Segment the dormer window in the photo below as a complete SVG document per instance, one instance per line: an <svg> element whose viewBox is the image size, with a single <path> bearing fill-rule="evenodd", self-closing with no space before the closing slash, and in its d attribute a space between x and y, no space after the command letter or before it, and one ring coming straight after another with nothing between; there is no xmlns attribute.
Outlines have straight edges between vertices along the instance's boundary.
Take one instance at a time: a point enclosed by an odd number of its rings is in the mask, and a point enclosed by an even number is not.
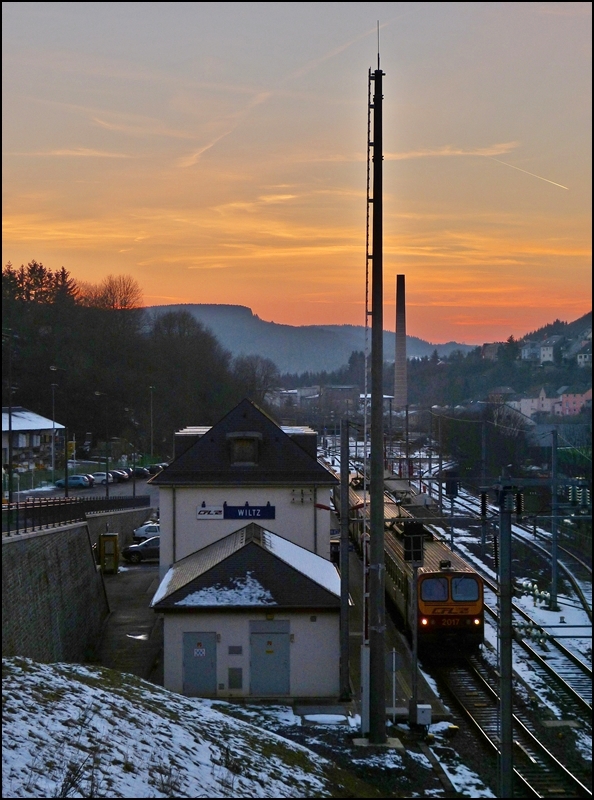
<svg viewBox="0 0 594 800"><path fill-rule="evenodd" d="M259 455L262 438L262 434L258 432L243 431L239 432L228 433L226 438L228 443L230 461L232 466L257 466L259 459Z"/></svg>

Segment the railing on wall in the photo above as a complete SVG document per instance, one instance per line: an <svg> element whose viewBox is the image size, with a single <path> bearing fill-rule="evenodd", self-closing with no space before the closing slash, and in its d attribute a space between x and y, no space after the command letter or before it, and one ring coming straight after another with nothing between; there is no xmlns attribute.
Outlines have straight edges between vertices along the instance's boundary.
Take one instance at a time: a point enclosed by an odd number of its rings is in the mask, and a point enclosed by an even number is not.
<svg viewBox="0 0 594 800"><path fill-rule="evenodd" d="M21 502L2 505L2 535L10 535L23 532L47 529L61 525L85 520L87 514L146 507L150 506L150 495L144 495L133 497L91 498L28 498Z"/></svg>

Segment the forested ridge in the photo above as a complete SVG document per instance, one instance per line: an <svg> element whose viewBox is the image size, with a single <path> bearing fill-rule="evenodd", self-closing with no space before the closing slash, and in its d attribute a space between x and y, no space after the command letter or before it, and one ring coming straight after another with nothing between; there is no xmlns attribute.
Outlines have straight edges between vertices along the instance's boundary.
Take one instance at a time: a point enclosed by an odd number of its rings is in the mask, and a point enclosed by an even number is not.
<svg viewBox="0 0 594 800"><path fill-rule="evenodd" d="M481 346L465 354L456 350L448 356L439 356L435 350L432 355L407 360L408 397L410 405L455 405L474 400L485 399L497 386L512 389L515 393L535 396L544 385L551 392L562 386L570 386L573 391L584 391L591 386L591 367L578 368L575 359L571 361L559 359L543 366L519 358L520 342L511 336L500 347L497 361L483 358ZM363 351L352 351L348 363L331 372L311 372L281 375L280 381L283 388L290 389L302 386L355 385L363 391L365 376L365 360ZM591 318L591 313L570 324L557 321L530 336L543 338L552 331L574 336L586 330ZM383 371L384 391L388 396L394 393L394 363L386 362Z"/></svg>
<svg viewBox="0 0 594 800"><path fill-rule="evenodd" d="M173 431L188 425L213 424L246 395L261 405L266 391L277 383L277 369L271 361L255 355L233 358L207 329L187 312L175 311L154 317L141 308L142 294L136 281L128 276L109 276L97 285L77 282L65 268L53 271L34 260L16 269L9 262L2 271L3 357L3 407L8 405L9 383L12 387L12 403L51 418L53 393L56 418L79 443L91 431L93 442L119 436L133 442L140 451L148 451L152 408L155 457L171 456Z"/></svg>

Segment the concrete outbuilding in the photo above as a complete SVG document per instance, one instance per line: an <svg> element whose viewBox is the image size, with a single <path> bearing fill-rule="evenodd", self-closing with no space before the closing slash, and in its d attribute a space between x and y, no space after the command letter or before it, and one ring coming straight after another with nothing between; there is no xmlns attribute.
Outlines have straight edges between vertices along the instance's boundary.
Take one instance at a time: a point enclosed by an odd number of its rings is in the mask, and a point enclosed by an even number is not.
<svg viewBox="0 0 594 800"><path fill-rule="evenodd" d="M339 693L339 658L340 578L335 566L328 560L253 522L173 564L163 579L152 601L153 610L164 615L164 686L188 696L270 698L337 698Z"/></svg>

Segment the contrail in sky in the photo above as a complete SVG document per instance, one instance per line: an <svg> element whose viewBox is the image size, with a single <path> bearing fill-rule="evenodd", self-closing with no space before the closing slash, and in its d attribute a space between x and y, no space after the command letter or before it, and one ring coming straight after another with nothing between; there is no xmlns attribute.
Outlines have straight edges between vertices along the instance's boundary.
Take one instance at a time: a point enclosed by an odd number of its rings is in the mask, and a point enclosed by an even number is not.
<svg viewBox="0 0 594 800"><path fill-rule="evenodd" d="M484 156L483 157L496 161L496 162L507 166L539 179L569 191L569 188L565 186L552 181L543 177L527 171L518 167L502 161L491 156Z"/></svg>

